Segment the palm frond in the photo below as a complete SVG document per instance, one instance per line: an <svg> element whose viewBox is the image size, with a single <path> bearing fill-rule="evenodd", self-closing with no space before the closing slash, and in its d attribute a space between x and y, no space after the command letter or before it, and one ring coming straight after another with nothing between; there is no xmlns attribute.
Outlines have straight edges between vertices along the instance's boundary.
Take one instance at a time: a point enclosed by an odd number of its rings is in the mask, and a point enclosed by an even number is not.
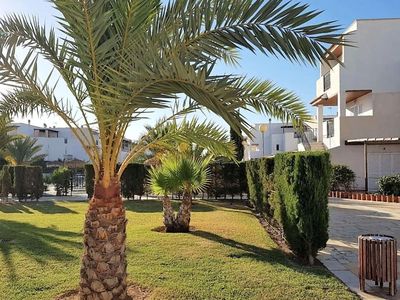
<svg viewBox="0 0 400 300"><path fill-rule="evenodd" d="M323 54L330 51L328 45L345 43L341 35L337 33L340 28L335 22L322 22L313 24L309 22L315 19L322 12L310 9L309 5L280 0L265 1L261 0L218 0L214 1L204 0L178 0L166 7L155 22L154 28L168 28L177 41L188 54L195 59L203 61L208 61L213 58L221 59L221 48L243 48L285 58L294 61L315 64L321 59L326 59ZM159 32L155 30L155 35Z"/></svg>
<svg viewBox="0 0 400 300"><path fill-rule="evenodd" d="M23 137L25 138L20 138L13 141L6 146L4 152L4 156L7 161L14 165L19 165L32 164L36 162L45 158L47 156L44 154L39 154L42 150L42 146L38 144L36 139L29 137Z"/></svg>

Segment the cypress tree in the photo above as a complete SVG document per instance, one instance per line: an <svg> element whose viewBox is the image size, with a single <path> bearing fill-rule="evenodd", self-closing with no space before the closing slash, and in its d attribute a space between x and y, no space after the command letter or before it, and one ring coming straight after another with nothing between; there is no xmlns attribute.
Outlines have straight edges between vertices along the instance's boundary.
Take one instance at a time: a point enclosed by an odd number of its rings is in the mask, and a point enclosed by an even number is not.
<svg viewBox="0 0 400 300"><path fill-rule="evenodd" d="M239 162L240 161L243 159L244 155L244 147L242 143L243 140L241 130L239 135L234 129L230 128L230 137L231 141L233 141L236 147L236 158Z"/></svg>

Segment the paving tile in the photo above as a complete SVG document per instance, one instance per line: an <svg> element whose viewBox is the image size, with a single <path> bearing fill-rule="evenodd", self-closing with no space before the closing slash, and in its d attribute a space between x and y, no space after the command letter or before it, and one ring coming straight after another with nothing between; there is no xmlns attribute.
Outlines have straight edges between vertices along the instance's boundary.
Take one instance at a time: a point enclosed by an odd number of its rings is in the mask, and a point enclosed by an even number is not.
<svg viewBox="0 0 400 300"><path fill-rule="evenodd" d="M400 279L397 283L399 291L395 297L391 297L387 296L387 288L382 289L375 286L373 282L367 282L366 286L368 293L364 293L359 290L358 275L358 235L368 233L379 233L391 235L395 237L400 245L400 204L392 203L366 202L354 200L331 198L329 203L330 211L330 219L329 230L330 238L325 249L321 251L318 257L325 266L363 299L395 299L400 300ZM400 278L400 249L398 249L398 269Z"/></svg>

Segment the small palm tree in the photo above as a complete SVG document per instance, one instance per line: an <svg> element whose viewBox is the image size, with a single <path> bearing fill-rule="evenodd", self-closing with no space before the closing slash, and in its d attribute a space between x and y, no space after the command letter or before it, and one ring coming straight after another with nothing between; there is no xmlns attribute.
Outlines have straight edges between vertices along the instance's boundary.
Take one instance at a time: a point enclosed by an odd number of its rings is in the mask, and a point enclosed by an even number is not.
<svg viewBox="0 0 400 300"><path fill-rule="evenodd" d="M186 154L181 154L177 155L171 155L163 160L161 166L152 169L150 173L150 187L154 193L163 197L164 226L167 232L188 232L190 224L192 201L192 193L200 191L205 188L208 181L208 172L207 165L210 160L201 160L190 156ZM179 210L175 216L168 194L180 191L183 193L182 201Z"/></svg>
<svg viewBox="0 0 400 300"><path fill-rule="evenodd" d="M172 176L183 193L182 200L179 210L176 217L176 231L181 232L188 232L190 224L192 201L192 196L194 192L201 192L205 188L208 181L208 171L207 167L208 161L202 161L198 159L183 156L177 159L176 168L172 172L173 176Z"/></svg>
<svg viewBox="0 0 400 300"><path fill-rule="evenodd" d="M182 223L190 220L191 194L203 184L197 186L195 176L205 174L195 172L201 167L194 165L202 160L202 166L206 166L212 158L220 156L234 159L235 155L235 148L233 143L228 140L228 136L225 130L211 122L200 122L195 118L189 121L185 117L178 125L176 120L174 120L155 127L160 129L155 134L161 137L167 134L176 127L178 132L186 132L197 137L196 143L183 142L180 140L170 140L164 143L156 144L150 149L154 151L154 155L151 159L156 167L153 167L150 173L150 186L153 192L162 197L165 228L167 232L178 232L187 231ZM171 201L168 195L182 190L184 198L177 216L173 212ZM190 175L189 182L181 181L185 175ZM190 198L190 206L188 207L184 197Z"/></svg>
<svg viewBox="0 0 400 300"><path fill-rule="evenodd" d="M12 165L30 165L38 162L47 156L44 154L38 154L42 149L42 145L38 145L36 139L29 137L24 137L15 140L10 143L6 146L4 151L5 155L5 159Z"/></svg>
<svg viewBox="0 0 400 300"><path fill-rule="evenodd" d="M165 165L162 167L153 167L150 171L150 187L153 193L162 197L163 209L163 221L165 228L166 232L175 232L175 217L171 202L169 195L177 191L176 185L170 173L168 169Z"/></svg>

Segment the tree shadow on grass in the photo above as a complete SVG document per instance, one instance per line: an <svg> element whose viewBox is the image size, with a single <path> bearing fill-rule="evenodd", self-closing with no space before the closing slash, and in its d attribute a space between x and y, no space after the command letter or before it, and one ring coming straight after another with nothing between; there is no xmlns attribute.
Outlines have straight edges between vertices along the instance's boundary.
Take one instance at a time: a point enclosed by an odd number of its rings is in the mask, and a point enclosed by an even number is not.
<svg viewBox="0 0 400 300"><path fill-rule="evenodd" d="M0 212L7 213L25 213L32 214L34 213L27 208L24 204L20 203L0 203Z"/></svg>
<svg viewBox="0 0 400 300"><path fill-rule="evenodd" d="M80 249L83 243L71 240L82 235L78 233L58 230L52 227L44 228L37 227L31 224L7 220L0 220L0 253L3 257L5 264L4 268L6 268L10 279L15 279L17 275L12 257L14 252L25 255L30 257L40 264L45 264L48 260L65 261L75 260L78 258L64 250L73 248Z"/></svg>
<svg viewBox="0 0 400 300"><path fill-rule="evenodd" d="M133 200L125 201L124 204L127 211L142 213L155 213L162 212L162 200L157 200L152 199L150 200ZM192 212L207 212L216 210L216 208L211 205L200 203L196 201L193 201ZM180 201L175 201L175 200L171 202L175 211L179 210Z"/></svg>
<svg viewBox="0 0 400 300"><path fill-rule="evenodd" d="M26 213L30 214L34 213L30 210L35 210L41 213L46 214L68 213L77 214L77 212L66 207L59 205L52 201L39 201L41 202L23 203L18 202L14 203L0 204L0 212L7 213Z"/></svg>
<svg viewBox="0 0 400 300"><path fill-rule="evenodd" d="M240 242L209 232L200 230L191 232L192 235L222 244L238 250L239 251L231 253L227 256L234 259L247 258L270 264L280 265L291 268L294 271L300 273L304 273L317 275L326 278L334 277L322 266L310 266L302 265L289 258L289 257L280 250L276 248L269 249L263 248L253 245Z"/></svg>

